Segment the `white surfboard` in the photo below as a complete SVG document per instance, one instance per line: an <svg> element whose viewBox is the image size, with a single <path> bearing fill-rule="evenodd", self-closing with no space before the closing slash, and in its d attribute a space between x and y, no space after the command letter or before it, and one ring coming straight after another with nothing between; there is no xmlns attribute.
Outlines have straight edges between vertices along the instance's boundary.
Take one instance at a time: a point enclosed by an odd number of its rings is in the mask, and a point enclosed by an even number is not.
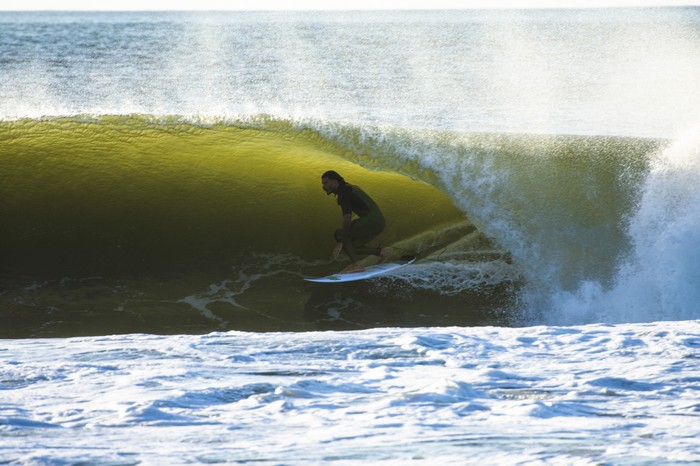
<svg viewBox="0 0 700 466"><path fill-rule="evenodd" d="M407 262L389 262L366 267L364 271L360 272L339 273L317 278L305 278L306 281L321 283L336 283L353 281L366 279L387 273L415 262L415 258Z"/></svg>

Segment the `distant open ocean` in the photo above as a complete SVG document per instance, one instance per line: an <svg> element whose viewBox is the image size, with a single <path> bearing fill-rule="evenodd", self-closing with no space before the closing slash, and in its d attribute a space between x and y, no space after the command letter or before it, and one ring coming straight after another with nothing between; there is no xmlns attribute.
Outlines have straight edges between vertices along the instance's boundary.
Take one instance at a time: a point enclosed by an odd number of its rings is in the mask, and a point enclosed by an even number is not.
<svg viewBox="0 0 700 466"><path fill-rule="evenodd" d="M700 464L700 112L700 7L622 9L329 12L28 12L0 13L0 360L0 464L59 465L210 464L581 464ZM377 240L395 255L417 254L417 262L376 280L330 285L307 283L302 278L335 272L348 263L329 259L340 220L339 206L321 190L320 175L331 168L372 195L385 213L388 227Z"/></svg>

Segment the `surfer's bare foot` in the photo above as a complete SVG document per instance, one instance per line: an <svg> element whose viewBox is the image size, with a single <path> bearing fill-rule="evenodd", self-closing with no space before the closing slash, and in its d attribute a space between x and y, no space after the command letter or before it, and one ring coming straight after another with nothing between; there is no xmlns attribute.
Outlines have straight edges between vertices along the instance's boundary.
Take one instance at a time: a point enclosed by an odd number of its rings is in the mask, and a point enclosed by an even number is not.
<svg viewBox="0 0 700 466"><path fill-rule="evenodd" d="M366 269L361 265L363 264L355 263L349 266L342 271L342 273L353 273L362 272Z"/></svg>

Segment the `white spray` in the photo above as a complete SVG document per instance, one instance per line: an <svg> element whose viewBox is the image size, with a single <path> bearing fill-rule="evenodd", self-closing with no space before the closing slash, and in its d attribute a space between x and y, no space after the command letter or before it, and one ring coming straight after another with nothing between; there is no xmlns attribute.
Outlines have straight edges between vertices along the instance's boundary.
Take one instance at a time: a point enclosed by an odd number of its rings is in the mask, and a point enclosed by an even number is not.
<svg viewBox="0 0 700 466"><path fill-rule="evenodd" d="M551 309L545 318L547 322L571 324L603 321L611 323L628 322L644 322L666 320L688 320L700 318L700 125L679 139L655 159L645 183L636 214L630 219L628 231L633 247L629 255L621 263L613 286L606 290L598 283L584 282L575 293L561 293L552 297Z"/></svg>

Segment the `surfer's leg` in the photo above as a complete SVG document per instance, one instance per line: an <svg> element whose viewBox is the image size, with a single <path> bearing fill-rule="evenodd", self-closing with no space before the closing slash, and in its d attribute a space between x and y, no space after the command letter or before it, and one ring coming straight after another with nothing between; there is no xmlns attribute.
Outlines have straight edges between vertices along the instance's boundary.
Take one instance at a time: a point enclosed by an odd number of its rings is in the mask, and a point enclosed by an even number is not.
<svg viewBox="0 0 700 466"><path fill-rule="evenodd" d="M351 266L345 271L362 271L364 268L359 261L363 256L374 255L382 257L382 249L377 247L368 247L366 244L380 234L384 228L384 219L381 217L377 218L373 217L365 217L356 219L352 222L349 235L343 238L342 230L337 230L335 234L336 240L343 243L343 252L350 258Z"/></svg>
<svg viewBox="0 0 700 466"><path fill-rule="evenodd" d="M371 255L382 256L382 249L378 247L371 247L366 245L384 230L384 218L364 217L353 221L350 230L350 237L344 247L349 247L349 253L353 254L355 258L354 262L360 257Z"/></svg>
<svg viewBox="0 0 700 466"><path fill-rule="evenodd" d="M354 241L352 237L342 238L342 229L337 229L334 236L337 242L341 242L343 246L342 250L350 259L352 263L358 262L358 254L356 250Z"/></svg>

